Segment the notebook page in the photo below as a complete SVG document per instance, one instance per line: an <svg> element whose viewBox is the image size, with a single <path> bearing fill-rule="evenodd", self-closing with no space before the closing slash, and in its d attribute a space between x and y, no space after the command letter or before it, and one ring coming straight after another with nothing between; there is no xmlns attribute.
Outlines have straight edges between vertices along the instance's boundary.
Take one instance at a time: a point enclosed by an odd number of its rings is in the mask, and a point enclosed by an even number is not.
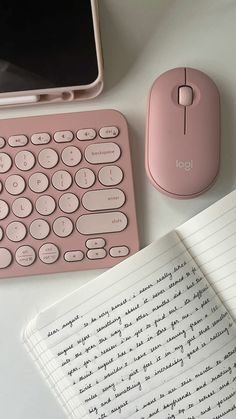
<svg viewBox="0 0 236 419"><path fill-rule="evenodd" d="M175 419L198 418L200 411L203 418L212 419L225 412L236 412L236 362L236 330L235 325L179 238L176 233L171 233L102 275L41 314L37 320L35 330L30 337L26 337L44 372L50 379L52 387L57 389L72 418L83 419L121 418L146 419L154 416L158 419Z"/></svg>
<svg viewBox="0 0 236 419"><path fill-rule="evenodd" d="M194 258L206 277L214 287L217 293L229 310L233 318L236 319L236 190L219 201L178 228L176 230Z"/></svg>

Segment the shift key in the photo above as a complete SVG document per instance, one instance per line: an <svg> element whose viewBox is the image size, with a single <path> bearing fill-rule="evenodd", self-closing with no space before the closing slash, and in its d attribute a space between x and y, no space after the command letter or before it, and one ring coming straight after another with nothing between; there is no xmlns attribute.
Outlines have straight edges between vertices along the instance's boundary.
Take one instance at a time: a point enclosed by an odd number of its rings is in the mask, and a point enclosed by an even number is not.
<svg viewBox="0 0 236 419"><path fill-rule="evenodd" d="M126 215L121 212L105 212L107 213L89 214L83 215L79 217L76 223L76 227L79 233L86 235L103 233L107 233L118 232L122 231L127 227L128 221Z"/></svg>

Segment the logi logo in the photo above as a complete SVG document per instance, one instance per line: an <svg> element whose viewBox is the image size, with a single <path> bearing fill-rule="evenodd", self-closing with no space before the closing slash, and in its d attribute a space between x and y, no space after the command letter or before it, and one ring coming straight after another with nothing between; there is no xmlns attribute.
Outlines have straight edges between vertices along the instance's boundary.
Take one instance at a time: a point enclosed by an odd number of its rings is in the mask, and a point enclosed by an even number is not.
<svg viewBox="0 0 236 419"><path fill-rule="evenodd" d="M180 169L184 169L185 171L189 171L193 169L193 160L187 161L182 161L176 160L176 168Z"/></svg>

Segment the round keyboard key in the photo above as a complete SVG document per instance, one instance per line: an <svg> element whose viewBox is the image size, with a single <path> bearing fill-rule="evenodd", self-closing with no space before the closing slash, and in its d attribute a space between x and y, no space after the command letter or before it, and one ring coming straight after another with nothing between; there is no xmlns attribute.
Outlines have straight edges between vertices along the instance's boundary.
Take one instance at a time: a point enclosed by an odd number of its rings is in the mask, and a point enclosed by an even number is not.
<svg viewBox="0 0 236 419"><path fill-rule="evenodd" d="M77 196L71 193L66 193L62 195L59 200L59 206L62 211L66 213L72 213L76 211L78 209L79 205L79 200Z"/></svg>
<svg viewBox="0 0 236 419"><path fill-rule="evenodd" d="M95 176L94 172L90 169L86 168L82 168L76 172L75 179L76 184L80 187L85 189L90 187L94 184L95 180Z"/></svg>
<svg viewBox="0 0 236 419"><path fill-rule="evenodd" d="M111 248L110 248L109 252L112 257L123 257L128 255L129 253L129 248L126 246L116 246Z"/></svg>
<svg viewBox="0 0 236 419"><path fill-rule="evenodd" d="M14 242L18 242L23 240L25 237L27 233L27 231L25 226L23 223L16 221L14 221L7 226L6 231L6 235L8 238L10 240Z"/></svg>
<svg viewBox="0 0 236 419"><path fill-rule="evenodd" d="M40 173L35 173L31 175L28 181L29 186L32 191L36 193L41 193L48 189L49 183L49 181L47 177L44 173L38 172Z"/></svg>
<svg viewBox="0 0 236 419"><path fill-rule="evenodd" d="M0 149L4 147L6 143L4 138L2 137L0 137Z"/></svg>
<svg viewBox="0 0 236 419"><path fill-rule="evenodd" d="M121 150L119 146L115 143L95 143L97 144L92 144L86 147L85 152L85 158L88 162L92 164L111 163L116 161L120 158L121 152Z"/></svg>
<svg viewBox="0 0 236 419"><path fill-rule="evenodd" d="M33 209L33 208L32 204L30 200L26 198L18 198L13 202L12 207L12 211L17 217L22 218L28 217L31 213Z"/></svg>
<svg viewBox="0 0 236 419"><path fill-rule="evenodd" d="M9 206L5 201L1 200L0 201L0 220L2 220L6 218L9 213Z"/></svg>
<svg viewBox="0 0 236 419"><path fill-rule="evenodd" d="M67 130L68 131L59 131L55 132L54 137L55 142L59 143L63 143L72 141L74 136L72 132Z"/></svg>
<svg viewBox="0 0 236 419"><path fill-rule="evenodd" d="M22 247L18 248L15 254L15 258L18 264L25 267L29 266L33 264L36 258L36 253L34 249L30 246L20 246Z"/></svg>
<svg viewBox="0 0 236 419"><path fill-rule="evenodd" d="M106 254L106 250L102 248L103 249L99 249L100 248L96 249L92 249L88 250L87 255L88 258L91 259L100 259L105 258L107 253Z"/></svg>
<svg viewBox="0 0 236 419"><path fill-rule="evenodd" d="M96 131L92 128L89 128L85 129L81 129L77 131L77 136L78 140L83 141L93 140L96 136Z"/></svg>
<svg viewBox="0 0 236 419"><path fill-rule="evenodd" d="M48 215L52 214L55 210L56 209L56 205L55 201L51 196L47 195L42 195L44 196L40 196L37 200L35 206L38 213L45 216Z"/></svg>
<svg viewBox="0 0 236 419"><path fill-rule="evenodd" d="M115 188L111 188L109 189L91 190L86 192L83 196L82 201L84 208L90 211L96 211L110 209L114 209L119 208L124 205L125 201L125 196L124 192L119 189Z"/></svg>
<svg viewBox="0 0 236 419"><path fill-rule="evenodd" d="M0 227L0 242L2 240L4 235L2 227Z"/></svg>
<svg viewBox="0 0 236 419"><path fill-rule="evenodd" d="M57 246L51 243L47 243L47 244L42 245L40 249L39 250L39 257L42 262L46 264L50 264L54 263L58 260L59 256L59 250Z"/></svg>
<svg viewBox="0 0 236 419"><path fill-rule="evenodd" d="M32 222L29 229L31 236L36 239L39 240L45 239L49 234L50 232L50 227L47 221L46 221L42 219L37 219Z"/></svg>
<svg viewBox="0 0 236 419"><path fill-rule="evenodd" d="M104 139L109 138L113 138L117 137L119 133L119 129L115 126L107 126L109 127L104 127L99 130L99 136Z"/></svg>
<svg viewBox="0 0 236 419"><path fill-rule="evenodd" d="M12 255L10 251L8 249L4 248L0 248L0 269L2 269L6 268L11 264L12 260Z"/></svg>
<svg viewBox="0 0 236 419"><path fill-rule="evenodd" d="M28 141L28 138L24 135L15 135L8 138L8 144L12 147L21 147L27 145Z"/></svg>
<svg viewBox="0 0 236 419"><path fill-rule="evenodd" d="M105 186L112 186L117 185L122 181L123 177L123 172L120 167L116 166L105 166L101 168L98 174L98 178L101 184Z"/></svg>
<svg viewBox="0 0 236 419"><path fill-rule="evenodd" d="M67 237L72 233L73 229L73 224L71 220L69 218L65 217L60 217L56 219L53 224L53 230L56 235L60 237Z"/></svg>
<svg viewBox="0 0 236 419"><path fill-rule="evenodd" d="M80 151L77 147L72 146L68 146L70 147L67 147L62 151L61 158L64 164L70 167L73 167L79 164L82 158L82 155Z"/></svg>
<svg viewBox="0 0 236 419"><path fill-rule="evenodd" d="M12 175L8 177L5 182L5 188L9 194L15 195L19 195L20 194L24 191L26 184L25 185L25 180L19 175Z"/></svg>
<svg viewBox="0 0 236 419"><path fill-rule="evenodd" d="M104 239L102 238L95 238L91 239L88 239L86 242L86 247L89 249L103 248L104 247L106 243Z"/></svg>
<svg viewBox="0 0 236 419"><path fill-rule="evenodd" d="M38 156L38 161L40 165L44 168L49 169L55 167L57 164L59 159L58 156L57 152L53 149L47 148L42 150L41 150Z"/></svg>
<svg viewBox="0 0 236 419"><path fill-rule="evenodd" d="M86 235L92 234L109 233L118 232L122 231L127 227L128 221L127 216L120 212L108 212L104 213L90 214L81 215L78 219L76 223L76 227L79 233Z"/></svg>
<svg viewBox="0 0 236 419"><path fill-rule="evenodd" d="M39 145L48 144L50 142L51 138L49 134L47 133L36 133L31 136L31 142L35 145Z"/></svg>
<svg viewBox="0 0 236 419"><path fill-rule="evenodd" d="M8 154L0 152L0 173L5 173L9 171L12 165L12 160L11 158Z"/></svg>
<svg viewBox="0 0 236 419"><path fill-rule="evenodd" d="M82 251L78 250L76 251L69 251L64 254L64 259L68 262L74 262L83 260L84 256L84 253Z"/></svg>
<svg viewBox="0 0 236 419"><path fill-rule="evenodd" d="M58 190L62 191L66 190L71 186L72 182L72 177L69 172L62 170L55 172L52 177L52 185Z"/></svg>
<svg viewBox="0 0 236 419"><path fill-rule="evenodd" d="M34 167L35 163L35 156L29 151L21 151L15 155L15 164L18 169L24 171L28 171Z"/></svg>

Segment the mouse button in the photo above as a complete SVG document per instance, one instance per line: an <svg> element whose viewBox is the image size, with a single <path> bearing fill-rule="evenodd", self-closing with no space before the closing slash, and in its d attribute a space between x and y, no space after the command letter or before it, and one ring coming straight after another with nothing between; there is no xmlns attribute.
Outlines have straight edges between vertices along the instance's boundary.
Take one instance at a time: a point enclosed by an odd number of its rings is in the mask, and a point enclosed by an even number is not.
<svg viewBox="0 0 236 419"><path fill-rule="evenodd" d="M193 90L191 86L185 85L184 86L180 86L178 90L178 103L183 106L188 106L192 105L193 101Z"/></svg>

